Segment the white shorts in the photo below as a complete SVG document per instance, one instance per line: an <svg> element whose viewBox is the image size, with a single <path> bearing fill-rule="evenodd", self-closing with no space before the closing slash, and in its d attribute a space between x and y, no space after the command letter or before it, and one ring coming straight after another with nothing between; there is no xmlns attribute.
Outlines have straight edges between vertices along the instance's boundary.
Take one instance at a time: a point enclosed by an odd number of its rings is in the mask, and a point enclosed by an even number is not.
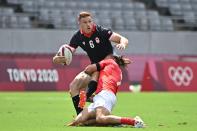
<svg viewBox="0 0 197 131"><path fill-rule="evenodd" d="M104 90L101 91L101 92L96 95L93 99L93 103L92 103L88 106L88 110L89 112L94 111L96 111L94 110L98 107L102 107L106 108L111 114L111 112L116 103L116 95L110 91Z"/></svg>

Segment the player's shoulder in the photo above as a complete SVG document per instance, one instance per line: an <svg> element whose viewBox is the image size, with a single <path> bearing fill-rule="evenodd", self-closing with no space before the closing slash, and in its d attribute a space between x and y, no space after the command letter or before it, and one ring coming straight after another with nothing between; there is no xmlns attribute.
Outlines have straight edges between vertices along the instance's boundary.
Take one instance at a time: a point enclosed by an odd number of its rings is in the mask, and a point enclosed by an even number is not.
<svg viewBox="0 0 197 131"><path fill-rule="evenodd" d="M110 35L114 32L110 29L112 28L107 28L100 25L97 25L97 29L96 27L97 31L98 32L102 35L112 36Z"/></svg>
<svg viewBox="0 0 197 131"><path fill-rule="evenodd" d="M99 31L107 30L109 28L106 28L100 25L96 25L96 29Z"/></svg>
<svg viewBox="0 0 197 131"><path fill-rule="evenodd" d="M78 42L81 41L80 32L81 31L78 31L74 32L74 33L72 37L71 36L70 43L72 44L76 44L76 46Z"/></svg>
<svg viewBox="0 0 197 131"><path fill-rule="evenodd" d="M97 25L96 23L96 29L100 29L99 30L103 29L107 29L107 28L101 25Z"/></svg>
<svg viewBox="0 0 197 131"><path fill-rule="evenodd" d="M102 26L97 24L96 25L96 29L98 29L102 28Z"/></svg>
<svg viewBox="0 0 197 131"><path fill-rule="evenodd" d="M81 32L80 34L80 30L78 30L74 32L73 37L76 37L80 36Z"/></svg>

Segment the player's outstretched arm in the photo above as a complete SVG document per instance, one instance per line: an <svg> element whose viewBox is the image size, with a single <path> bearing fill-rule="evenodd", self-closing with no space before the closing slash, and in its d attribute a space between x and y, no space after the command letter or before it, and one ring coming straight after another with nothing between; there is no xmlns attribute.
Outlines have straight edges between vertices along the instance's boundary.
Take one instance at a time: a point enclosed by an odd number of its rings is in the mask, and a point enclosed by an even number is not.
<svg viewBox="0 0 197 131"><path fill-rule="evenodd" d="M116 46L117 49L122 50L126 48L128 44L128 39L117 33L113 32L113 33L110 38L109 40L113 42L117 43Z"/></svg>

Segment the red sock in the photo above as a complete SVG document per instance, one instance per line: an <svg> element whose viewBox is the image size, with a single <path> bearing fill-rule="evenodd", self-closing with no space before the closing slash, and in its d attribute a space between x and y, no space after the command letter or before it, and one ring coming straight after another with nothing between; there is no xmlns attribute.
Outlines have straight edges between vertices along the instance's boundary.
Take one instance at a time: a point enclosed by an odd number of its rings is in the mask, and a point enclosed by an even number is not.
<svg viewBox="0 0 197 131"><path fill-rule="evenodd" d="M134 126L134 124L135 120L131 118L123 117L121 119L121 124L131 125Z"/></svg>

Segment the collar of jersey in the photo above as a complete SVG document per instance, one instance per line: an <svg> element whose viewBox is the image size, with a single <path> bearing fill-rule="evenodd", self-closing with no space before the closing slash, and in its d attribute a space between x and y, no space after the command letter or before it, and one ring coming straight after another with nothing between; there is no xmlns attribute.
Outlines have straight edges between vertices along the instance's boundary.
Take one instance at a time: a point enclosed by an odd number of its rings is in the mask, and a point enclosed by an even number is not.
<svg viewBox="0 0 197 131"><path fill-rule="evenodd" d="M80 30L80 33L84 35L86 37L90 38L92 35L96 30L96 25L94 23L93 28L91 33L86 33L82 31L84 30Z"/></svg>

